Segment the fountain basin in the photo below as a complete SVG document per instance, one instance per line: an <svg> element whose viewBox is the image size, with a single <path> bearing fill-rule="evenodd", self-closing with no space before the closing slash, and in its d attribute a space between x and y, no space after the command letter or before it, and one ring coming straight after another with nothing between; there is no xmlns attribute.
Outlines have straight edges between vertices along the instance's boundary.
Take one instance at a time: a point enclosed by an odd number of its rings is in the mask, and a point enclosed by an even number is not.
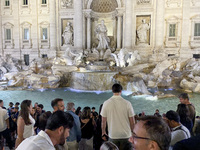
<svg viewBox="0 0 200 150"><path fill-rule="evenodd" d="M75 89L82 90L100 91L111 90L111 88L114 83L113 76L119 73L117 72L102 72L94 71L82 72L74 71L76 72L72 72L71 80L70 83L70 87Z"/></svg>
<svg viewBox="0 0 200 150"><path fill-rule="evenodd" d="M105 61L96 61L98 62L94 62L93 65L89 65L86 67L87 69L88 70L96 72L101 71L110 71L109 66Z"/></svg>

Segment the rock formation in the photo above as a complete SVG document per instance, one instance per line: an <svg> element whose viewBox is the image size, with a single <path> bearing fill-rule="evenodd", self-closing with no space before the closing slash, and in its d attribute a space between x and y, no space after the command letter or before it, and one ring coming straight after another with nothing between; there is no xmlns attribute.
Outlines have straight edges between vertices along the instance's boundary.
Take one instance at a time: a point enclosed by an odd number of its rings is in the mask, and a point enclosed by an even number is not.
<svg viewBox="0 0 200 150"><path fill-rule="evenodd" d="M132 91L134 95L141 94L152 94L146 89L151 88L181 89L200 93L200 60L194 59L184 59L177 57L167 57L161 61L157 62L144 62L137 51L128 51L124 48L118 52L113 53L108 48L104 55L104 61L99 61L99 51L94 49L93 51L77 52L68 48L66 51L66 56L63 58L43 58L31 60L30 66L26 66L19 60L13 59L9 54L4 58L0 56L0 70L1 84L0 82L1 89L5 89L5 87L20 87L37 89L46 88L69 87L77 88L85 90L109 90L111 85L116 82L118 82L122 84L125 90ZM166 97L162 94L157 97ZM7 85L4 84L6 80Z"/></svg>

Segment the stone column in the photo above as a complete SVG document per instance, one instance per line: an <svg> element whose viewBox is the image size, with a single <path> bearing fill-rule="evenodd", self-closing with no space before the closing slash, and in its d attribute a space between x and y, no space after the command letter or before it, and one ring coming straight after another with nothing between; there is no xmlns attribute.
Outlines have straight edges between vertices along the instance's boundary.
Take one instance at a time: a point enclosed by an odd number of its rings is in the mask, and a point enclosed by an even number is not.
<svg viewBox="0 0 200 150"><path fill-rule="evenodd" d="M110 46L115 46L116 49L117 43L117 21L116 16L114 16L112 17L113 23L113 34L114 40L113 38L115 45L112 45L112 43L110 43Z"/></svg>
<svg viewBox="0 0 200 150"><path fill-rule="evenodd" d="M182 38L181 44L181 48L189 48L189 37L191 36L190 33L191 32L185 32L189 30L187 29L190 28L190 0L185 0L181 1L183 2L182 10L183 8L182 15L182 35L181 40Z"/></svg>
<svg viewBox="0 0 200 150"><path fill-rule="evenodd" d="M50 49L52 50L56 50L56 40L57 42L56 36L57 38L56 33L56 12L55 14L56 10L56 4L55 0L51 0L50 2L49 0L50 6Z"/></svg>
<svg viewBox="0 0 200 150"><path fill-rule="evenodd" d="M120 14L116 17L118 18L117 25L117 49L121 49L122 45L122 15Z"/></svg>
<svg viewBox="0 0 200 150"><path fill-rule="evenodd" d="M165 0L157 0L156 15L156 34L155 32L156 36L155 43L156 47L161 47L163 45L164 39L164 22L165 22L164 18L165 4ZM152 44L151 40L152 40L150 36L150 41ZM152 26L152 21L151 24Z"/></svg>
<svg viewBox="0 0 200 150"><path fill-rule="evenodd" d="M0 39L0 55L3 56L3 45L2 32L2 10L1 12L2 7L0 7L0 36L1 34Z"/></svg>
<svg viewBox="0 0 200 150"><path fill-rule="evenodd" d="M74 13L75 11L74 20L75 24L74 25L74 44L75 48L82 49L83 45L83 24L82 26L83 20L82 4L82 0L74 0Z"/></svg>
<svg viewBox="0 0 200 150"><path fill-rule="evenodd" d="M31 34L32 44L33 45L32 48L35 52L33 53L36 55L37 55L39 46L38 43L39 45L39 39L41 39L37 37L39 36L37 35L42 36L38 34L38 1L32 1L31 5L32 11L32 24L31 28L32 32L31 31L32 36Z"/></svg>
<svg viewBox="0 0 200 150"><path fill-rule="evenodd" d="M125 31L124 38L124 47L128 49L131 49L132 47L132 17L134 10L133 11L134 7L133 6L134 0L126 0L125 3L126 10L125 11L125 22L124 33Z"/></svg>
<svg viewBox="0 0 200 150"><path fill-rule="evenodd" d="M20 19L19 15L20 11L19 8L20 2L18 1L14 1L16 2L12 3L12 7L14 8L13 11L13 19L14 23L13 34L12 34L14 42L14 47L15 51L19 52L18 53L17 56L18 58L23 60L24 58L23 59L23 54L20 52L22 51L21 48L21 33L22 35L21 31L23 31L19 29L21 28L20 25Z"/></svg>
<svg viewBox="0 0 200 150"><path fill-rule="evenodd" d="M87 10L85 13L85 15L87 19L87 49L91 49L91 10Z"/></svg>

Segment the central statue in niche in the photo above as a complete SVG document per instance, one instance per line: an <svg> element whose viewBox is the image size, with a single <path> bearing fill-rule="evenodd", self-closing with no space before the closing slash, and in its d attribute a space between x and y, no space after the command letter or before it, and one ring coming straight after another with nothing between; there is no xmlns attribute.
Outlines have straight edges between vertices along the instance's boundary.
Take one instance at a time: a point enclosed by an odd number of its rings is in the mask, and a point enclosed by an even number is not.
<svg viewBox="0 0 200 150"><path fill-rule="evenodd" d="M101 24L98 24L95 30L95 32L97 36L98 41L99 41L97 49L100 50L104 50L108 48L109 48L109 44L110 40L108 36L107 35L107 28L104 23L104 20L101 20Z"/></svg>

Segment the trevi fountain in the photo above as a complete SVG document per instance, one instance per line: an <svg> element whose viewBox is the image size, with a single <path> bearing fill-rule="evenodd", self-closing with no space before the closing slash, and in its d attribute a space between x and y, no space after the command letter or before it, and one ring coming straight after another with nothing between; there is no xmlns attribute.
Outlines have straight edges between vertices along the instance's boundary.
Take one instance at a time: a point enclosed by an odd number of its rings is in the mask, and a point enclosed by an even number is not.
<svg viewBox="0 0 200 150"><path fill-rule="evenodd" d="M19 93L34 92L38 90L43 92L48 91L52 98L53 97L50 93L57 91L59 97L66 95L60 92L68 91L69 100L75 100L77 105L81 105L92 104L98 107L103 101L94 102L96 98L102 94L108 92L103 100L106 100L111 95L110 90L113 83L118 83L122 84L126 98L130 100L134 96L137 100L142 95L147 95L146 100L166 99L166 102L147 102L148 105L144 106L144 99L140 100L142 103L137 103L144 107L152 106L150 112L154 111L156 108L167 110L172 107L165 104L170 103L175 108L178 102L177 93L181 92L196 93L191 95L197 98L200 92L200 15L199 10L200 6L200 2L193 0L83 0L60 0L22 1L14 3L11 1L7 2L0 0L1 4L0 13L0 50L1 54L0 61L0 86L2 94L7 94L12 97L9 93L20 90ZM82 103L69 96L80 91L81 98L88 94L88 90L91 95L88 95ZM90 91L97 91L101 93L98 96L92 95ZM94 100L87 101L89 96L94 97ZM36 94L45 99L41 94ZM38 97L35 101L41 100ZM137 104L134 100L133 105ZM197 100L195 104L199 104Z"/></svg>

